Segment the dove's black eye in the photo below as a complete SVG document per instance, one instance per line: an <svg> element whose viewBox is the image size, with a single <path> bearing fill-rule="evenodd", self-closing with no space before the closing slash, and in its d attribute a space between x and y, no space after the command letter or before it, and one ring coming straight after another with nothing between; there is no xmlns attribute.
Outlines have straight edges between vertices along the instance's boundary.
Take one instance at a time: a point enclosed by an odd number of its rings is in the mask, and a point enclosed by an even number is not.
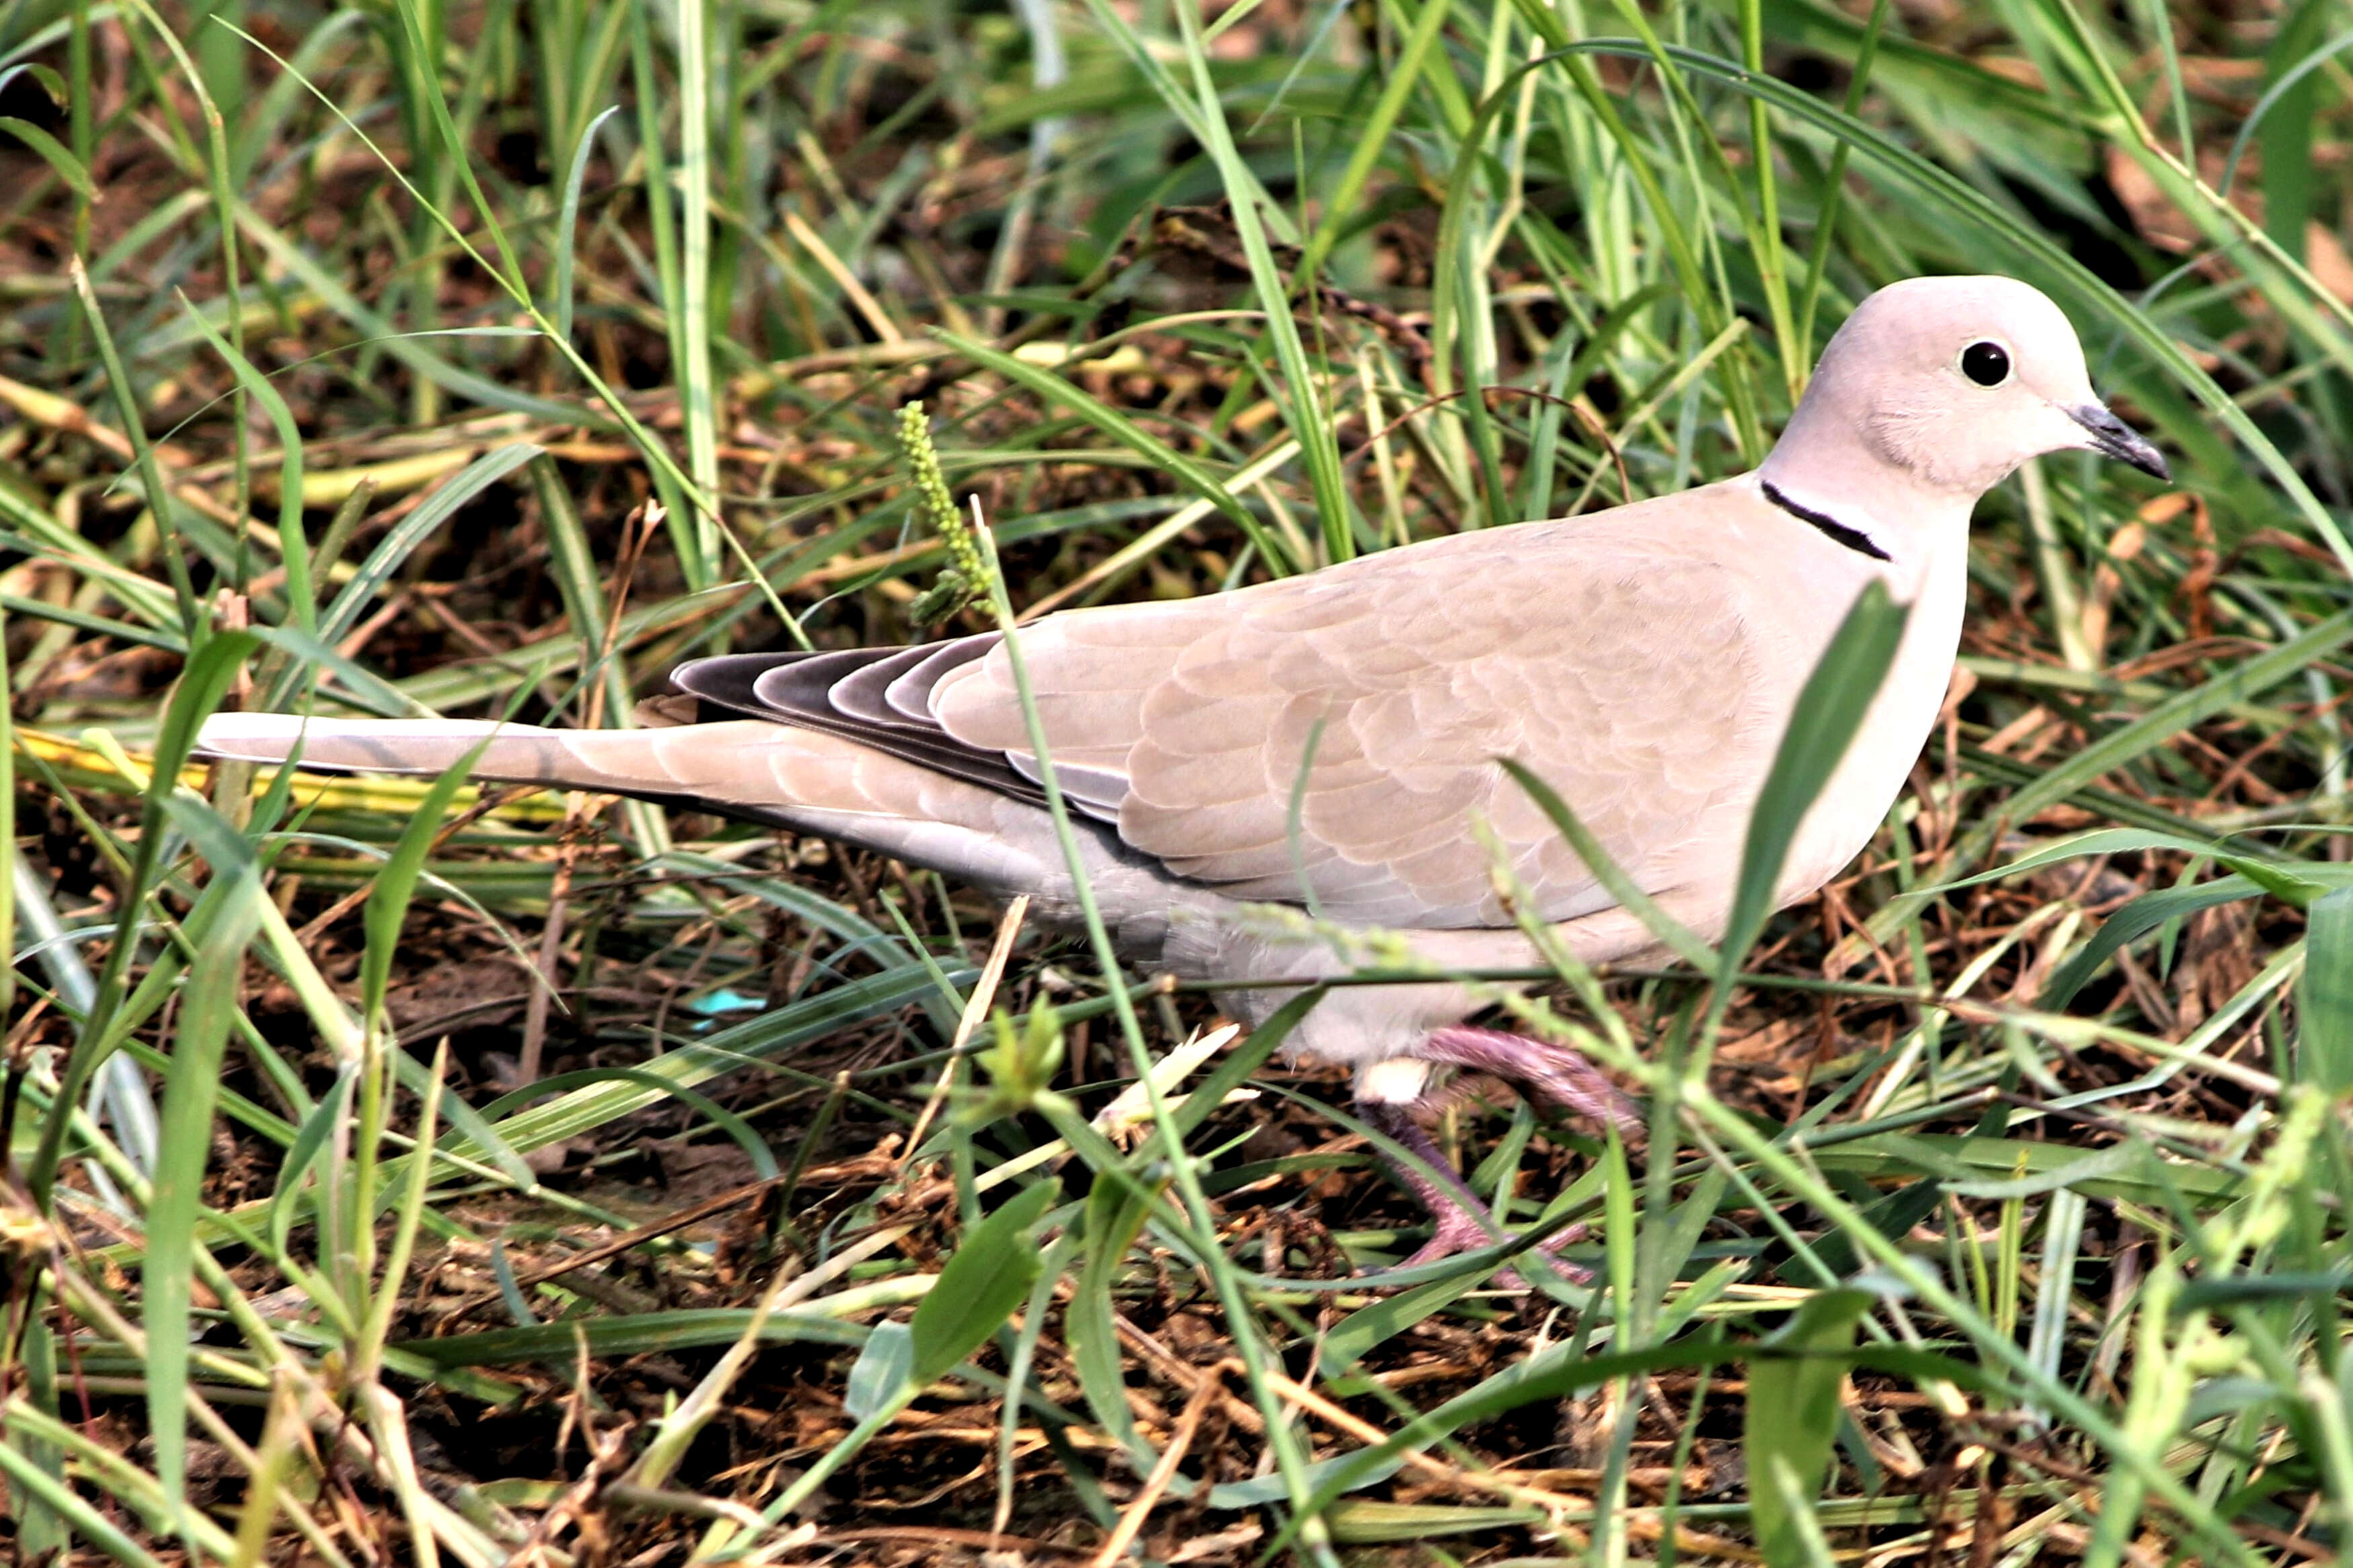
<svg viewBox="0 0 2353 1568"><path fill-rule="evenodd" d="M2001 344L1989 340L1970 343L1962 352L1959 363L1963 374L1975 384L1989 388L2000 385L2010 376L2011 366L2010 353Z"/></svg>

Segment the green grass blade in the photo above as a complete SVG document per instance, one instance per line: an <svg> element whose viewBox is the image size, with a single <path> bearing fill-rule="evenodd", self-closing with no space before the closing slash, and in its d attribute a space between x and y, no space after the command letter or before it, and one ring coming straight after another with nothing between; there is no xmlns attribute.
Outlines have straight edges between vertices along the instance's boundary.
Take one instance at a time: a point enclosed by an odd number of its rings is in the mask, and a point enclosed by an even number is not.
<svg viewBox="0 0 2353 1568"><path fill-rule="evenodd" d="M251 864L228 874L236 879L200 952L185 989L162 1110L159 1162L148 1210L142 1307L148 1340L149 1417L156 1449L156 1473L166 1498L185 1500L191 1290L204 1175L210 1163L213 1111L247 948L259 923L262 892Z"/></svg>
<svg viewBox="0 0 2353 1568"><path fill-rule="evenodd" d="M1262 527L1256 516L1208 470L1145 431L1125 415L1070 383L1014 356L943 329L935 335L979 365L1025 387L1051 405L1062 405L1113 440L1139 454L1195 489L1240 528L1272 570L1279 574L1303 567Z"/></svg>
<svg viewBox="0 0 2353 1568"><path fill-rule="evenodd" d="M681 293L666 302L673 318L672 340L681 354L677 374L684 409L690 472L700 493L715 500L719 493L717 413L711 353L712 261L712 183L713 175L711 130L713 112L707 0L679 0L673 11L679 73L680 162L676 178L681 196ZM715 518L697 517L695 554L686 561L690 586L711 586L721 553Z"/></svg>
<svg viewBox="0 0 2353 1568"><path fill-rule="evenodd" d="M1517 761L1506 758L1500 764L1538 805L1595 877L1620 907L1633 913L1654 936L1686 963L1702 971L1715 971L1721 963L1716 952L1666 911L1623 868L1551 785Z"/></svg>
<svg viewBox="0 0 2353 1568"><path fill-rule="evenodd" d="M558 336L568 342L573 336L575 294L576 236L582 195L588 163L598 130L621 109L617 105L605 109L582 130L573 152L565 179L555 234L555 258L550 288L550 312Z"/></svg>
<svg viewBox="0 0 2353 1568"><path fill-rule="evenodd" d="M379 1016L416 889L452 800L470 781L470 768L491 740L488 734L454 766L435 780L408 819L393 851L376 875L364 908L364 945L360 973L360 1006L372 1024Z"/></svg>
<svg viewBox="0 0 2353 1568"><path fill-rule="evenodd" d="M427 536L481 492L541 455L543 448L526 441L494 447L443 483L425 503L413 510L383 539L332 604L319 626L320 640L331 646L343 640L377 590Z"/></svg>
<svg viewBox="0 0 2353 1568"><path fill-rule="evenodd" d="M125 1568L163 1568L163 1563L114 1521L32 1460L23 1437L0 1442L0 1472L5 1472L12 1488L22 1489L31 1499L66 1521L74 1534Z"/></svg>
<svg viewBox="0 0 2353 1568"><path fill-rule="evenodd" d="M1343 477L1331 415L1323 396L1329 378L1312 367L1290 303L1293 291L1311 284L1304 275L1287 281L1273 259L1259 203L1262 188L1244 166L1225 116L1193 9L1180 5L1175 10L1183 28L1198 104L1198 121L1207 132L1205 145L1223 182L1234 227L1241 243L1284 382L1277 396L1289 428L1302 448L1319 519L1326 561L1344 561L1355 555L1354 502Z"/></svg>
<svg viewBox="0 0 2353 1568"><path fill-rule="evenodd" d="M2337 1099L2353 1088L2353 888L2342 888L2320 897L2308 908L2304 971L2297 994L2300 1028L2295 1060L2299 1079Z"/></svg>
<svg viewBox="0 0 2353 1568"><path fill-rule="evenodd" d="M75 1048L59 1075L58 1104L76 1104L93 1074L115 1047L111 1033L113 1017L127 993L138 921L155 882L167 809L203 719L217 708L242 664L259 642L248 633L216 633L191 658L169 709L153 756L153 778L142 803L141 835L119 909L116 936L97 983L90 1010L82 1021ZM26 1183L37 1206L47 1206L70 1119L59 1116L49 1119L26 1170Z"/></svg>
<svg viewBox="0 0 2353 1568"><path fill-rule="evenodd" d="M318 612L302 518L303 439L290 409L270 383L240 351L216 331L185 296L181 298L188 318L229 367L245 392L259 403L271 423L280 445L280 507L279 531L287 604L296 624L307 630L316 630Z"/></svg>
<svg viewBox="0 0 2353 1568"><path fill-rule="evenodd" d="M1747 832L1718 966L1719 988L1727 992L1739 963L1774 907L1787 855L1802 822L1848 750L1894 658L1908 618L1909 607L1894 603L1875 578L1851 606L1800 692L1767 775Z"/></svg>

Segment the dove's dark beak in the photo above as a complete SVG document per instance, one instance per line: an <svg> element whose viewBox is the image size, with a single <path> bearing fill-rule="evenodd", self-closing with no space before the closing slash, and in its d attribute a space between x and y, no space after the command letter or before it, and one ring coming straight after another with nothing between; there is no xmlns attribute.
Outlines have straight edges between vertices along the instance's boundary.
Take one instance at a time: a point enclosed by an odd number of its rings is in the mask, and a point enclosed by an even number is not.
<svg viewBox="0 0 2353 1568"><path fill-rule="evenodd" d="M2146 439L2102 405L2094 403L2066 409L2071 418L2091 436L2089 446L2098 453L2126 463L2161 480L2170 480L2169 469L2162 455Z"/></svg>

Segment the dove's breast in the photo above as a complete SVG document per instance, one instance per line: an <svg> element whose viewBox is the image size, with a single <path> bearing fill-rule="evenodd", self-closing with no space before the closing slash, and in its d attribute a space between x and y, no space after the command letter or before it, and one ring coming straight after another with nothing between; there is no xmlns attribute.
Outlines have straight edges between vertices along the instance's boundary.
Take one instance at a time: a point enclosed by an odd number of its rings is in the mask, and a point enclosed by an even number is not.
<svg viewBox="0 0 2353 1568"><path fill-rule="evenodd" d="M1889 670L1855 737L1800 828L1784 867L1777 901L1787 905L1831 881L1868 844L1900 794L1936 721L1952 679L1967 597L1967 517L1934 542L1933 552L1919 572L1903 638Z"/></svg>

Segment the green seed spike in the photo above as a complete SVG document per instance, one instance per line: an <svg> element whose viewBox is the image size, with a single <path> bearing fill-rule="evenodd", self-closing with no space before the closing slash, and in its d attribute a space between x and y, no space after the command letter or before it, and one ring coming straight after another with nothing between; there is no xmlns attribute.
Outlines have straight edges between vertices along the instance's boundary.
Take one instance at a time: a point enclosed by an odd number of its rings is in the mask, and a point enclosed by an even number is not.
<svg viewBox="0 0 2353 1568"><path fill-rule="evenodd" d="M988 1090L974 1097L965 1112L968 1124L978 1125L1030 1110L1040 1099L1051 1097L1050 1086L1064 1056L1063 1030L1058 1011L1042 1001L1034 1006L1018 1028L1012 1016L1001 1007L992 1014L993 1044L980 1055L980 1063L988 1079Z"/></svg>
<svg viewBox="0 0 2353 1568"><path fill-rule="evenodd" d="M920 626L942 622L984 595L988 576L970 523L956 509L931 440L923 403L915 400L902 406L899 420L900 440L908 460L920 507L945 545L951 563L942 569L933 586L921 595L910 608L911 616Z"/></svg>

